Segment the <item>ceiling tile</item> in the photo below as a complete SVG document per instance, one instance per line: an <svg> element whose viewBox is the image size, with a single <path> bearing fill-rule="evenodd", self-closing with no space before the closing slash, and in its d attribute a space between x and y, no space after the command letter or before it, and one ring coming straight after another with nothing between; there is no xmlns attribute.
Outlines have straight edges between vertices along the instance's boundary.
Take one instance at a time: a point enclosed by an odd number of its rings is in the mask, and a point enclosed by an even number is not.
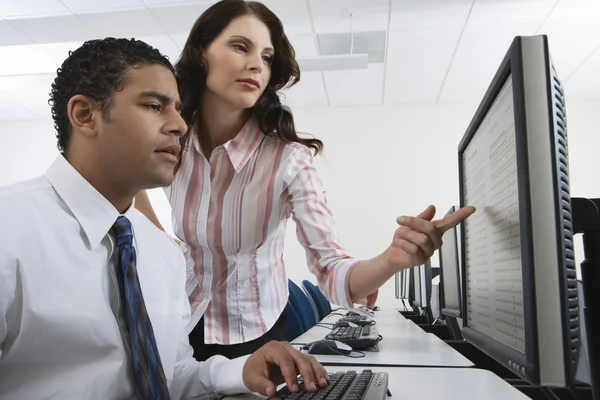
<svg viewBox="0 0 600 400"><path fill-rule="evenodd" d="M156 48L164 55L168 56L172 64L175 64L181 53L180 49L168 35L162 35L158 36L143 36L136 38L143 41Z"/></svg>
<svg viewBox="0 0 600 400"><path fill-rule="evenodd" d="M539 25L535 24L514 24L512 25L501 25L486 27L474 26L465 28L460 42L454 57L439 98L439 102L473 102L480 101L516 35L530 35L534 34Z"/></svg>
<svg viewBox="0 0 600 400"><path fill-rule="evenodd" d="M198 3L216 3L216 0L209 1L205 0L140 0L149 7L159 7L171 5L175 4L176 5L182 5Z"/></svg>
<svg viewBox="0 0 600 400"><path fill-rule="evenodd" d="M370 0L368 3L363 0L310 0L310 4L316 33L331 33L350 32L352 30L356 32L361 32L387 30L389 15L389 9L388 0ZM353 9L357 10L357 14L351 20L342 16L342 12L348 9Z"/></svg>
<svg viewBox="0 0 600 400"><path fill-rule="evenodd" d="M59 16L43 18L31 18L14 20L10 22L18 29L30 37L35 41L39 43L45 43L64 42L78 40L85 40L94 38L95 36L91 29L84 24L78 16L72 15L67 15L63 16Z"/></svg>
<svg viewBox="0 0 600 400"><path fill-rule="evenodd" d="M62 65L64 61L69 55L69 51L73 51L77 49L83 45L84 41L76 41L74 42L50 43L44 44L40 44L40 48L41 47L53 57Z"/></svg>
<svg viewBox="0 0 600 400"><path fill-rule="evenodd" d="M37 117L35 114L28 110L7 100L0 97L0 120L22 120L33 119Z"/></svg>
<svg viewBox="0 0 600 400"><path fill-rule="evenodd" d="M0 96L25 109L40 117L51 118L50 107L48 103L50 90L56 74L42 74L40 75L28 75L4 77L0 77Z"/></svg>
<svg viewBox="0 0 600 400"><path fill-rule="evenodd" d="M318 55L317 46L315 42L315 37L312 35L291 35L287 37L294 48L297 58L314 57Z"/></svg>
<svg viewBox="0 0 600 400"><path fill-rule="evenodd" d="M114 12L87 14L80 14L80 17L87 26L96 34L100 37L119 37L128 38L142 36L160 35L165 33L161 26L148 9L142 9L138 10L133 10Z"/></svg>
<svg viewBox="0 0 600 400"><path fill-rule="evenodd" d="M104 11L120 9L125 9L133 7L143 7L144 5L141 0L101 0L103 1L95 0L61 0L63 4L67 6L72 11L75 13L88 12Z"/></svg>
<svg viewBox="0 0 600 400"><path fill-rule="evenodd" d="M435 103L441 88L449 66L449 62L444 63L440 62L388 62L386 74L384 104L390 104L413 103Z"/></svg>
<svg viewBox="0 0 600 400"><path fill-rule="evenodd" d="M585 62L564 84L566 94L567 102L572 99L600 99L600 74L597 72L600 71L600 46L595 51Z"/></svg>
<svg viewBox="0 0 600 400"><path fill-rule="evenodd" d="M183 49L188 38L189 34L187 33L183 33L181 34L171 34L169 35L177 46L181 49Z"/></svg>
<svg viewBox="0 0 600 400"><path fill-rule="evenodd" d="M6 46L0 47L0 60L4 61L0 63L0 76L23 74L50 73L55 72L61 63L38 45L23 45L21 46ZM3 60L11 60L7 62Z"/></svg>
<svg viewBox="0 0 600 400"><path fill-rule="evenodd" d="M0 20L0 46L30 44L35 43L22 32L17 29L13 26L8 21L4 21Z"/></svg>
<svg viewBox="0 0 600 400"><path fill-rule="evenodd" d="M2 0L0 10L0 18L12 19L13 18L19 18L35 16L62 15L71 14L70 10L59 0Z"/></svg>
<svg viewBox="0 0 600 400"><path fill-rule="evenodd" d="M306 0L262 0L261 2L271 10L282 22L287 35L309 34L312 33L312 29L310 15L306 4Z"/></svg>
<svg viewBox="0 0 600 400"><path fill-rule="evenodd" d="M533 35L538 28L538 24L515 24L511 25L501 25L490 27L466 27L456 52L455 58L462 59L466 59L475 63L479 63L484 59L487 61L492 61L499 64L509 48L515 37L519 35Z"/></svg>
<svg viewBox="0 0 600 400"><path fill-rule="evenodd" d="M323 107L328 106L327 97L324 86L321 72L306 72L301 74L301 81L289 89L282 91L280 94L283 103L291 107Z"/></svg>
<svg viewBox="0 0 600 400"><path fill-rule="evenodd" d="M600 18L600 2L597 0L560 0L547 19L547 23L572 22L580 21L597 22Z"/></svg>
<svg viewBox="0 0 600 400"><path fill-rule="evenodd" d="M198 17L214 2L202 2L197 4L171 6L162 6L150 9L151 12L168 34L186 34L186 39Z"/></svg>
<svg viewBox="0 0 600 400"><path fill-rule="evenodd" d="M575 70L594 50L600 43L600 24L595 21L566 21L564 22L551 22L544 24L538 33L548 35L548 40L551 56L555 67L561 79L566 80Z"/></svg>
<svg viewBox="0 0 600 400"><path fill-rule="evenodd" d="M493 78L499 67L501 60L496 61L483 58L477 63L464 58L454 60L450 68L438 101L441 103L450 102L479 102L483 97Z"/></svg>
<svg viewBox="0 0 600 400"><path fill-rule="evenodd" d="M540 25L546 19L558 0L478 0L475 1L467 23L468 26L483 26L509 24L536 24Z"/></svg>
<svg viewBox="0 0 600 400"><path fill-rule="evenodd" d="M456 49L462 32L462 28L449 28L447 29L407 30L393 31L389 32L388 62L391 60L405 63L442 61L448 65Z"/></svg>
<svg viewBox="0 0 600 400"><path fill-rule="evenodd" d="M355 70L329 71L324 72L327 91L329 96L329 102L331 106L362 105L376 105L381 104L382 97L384 70L384 63L369 64L367 69Z"/></svg>
<svg viewBox="0 0 600 400"><path fill-rule="evenodd" d="M390 30L409 29L448 28L461 27L465 25L473 0L391 0L392 2L390 25Z"/></svg>

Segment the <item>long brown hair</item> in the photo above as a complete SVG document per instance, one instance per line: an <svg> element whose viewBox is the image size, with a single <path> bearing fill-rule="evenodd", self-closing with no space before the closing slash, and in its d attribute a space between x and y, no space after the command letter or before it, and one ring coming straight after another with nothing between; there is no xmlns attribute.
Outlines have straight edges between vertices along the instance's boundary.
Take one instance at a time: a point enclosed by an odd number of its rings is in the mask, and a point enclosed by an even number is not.
<svg viewBox="0 0 600 400"><path fill-rule="evenodd" d="M204 55L205 51L212 42L227 26L235 18L246 15L253 15L263 22L269 29L275 52L271 67L271 78L262 95L251 109L252 115L261 131L266 135L276 137L287 143L298 142L310 148L317 154L322 151L323 142L314 138L300 138L297 134L292 113L289 108L282 105L277 92L284 88L294 86L300 79L300 70L295 58L295 52L284 32L283 26L279 18L263 4L255 1L233 0L222 0L207 9L196 21L185 44L180 58L175 67L182 105L182 116L189 126L188 135L194 132L199 123L202 94L206 87L207 75L207 61ZM182 145L185 145L187 137L182 137Z"/></svg>

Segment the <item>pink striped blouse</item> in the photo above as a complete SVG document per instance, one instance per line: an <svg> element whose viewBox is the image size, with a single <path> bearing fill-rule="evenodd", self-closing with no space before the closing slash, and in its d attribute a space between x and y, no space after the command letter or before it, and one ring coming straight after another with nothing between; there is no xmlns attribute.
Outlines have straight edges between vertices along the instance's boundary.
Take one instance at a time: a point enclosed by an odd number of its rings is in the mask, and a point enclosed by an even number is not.
<svg viewBox="0 0 600 400"><path fill-rule="evenodd" d="M214 149L209 160L203 155L196 135L191 135L193 144L186 147L182 154L182 164L171 186L165 189L173 210L174 233L185 242L184 249L188 267L187 290L192 310L191 328L205 315L205 343L232 344L247 342L263 335L273 326L285 307L288 296L287 278L283 260L284 238L288 219L290 215L297 225L297 238L306 251L309 269L317 278L321 289L333 303L346 307L352 306L348 288L349 275L357 261L341 246L335 231L335 221L326 203L326 195L320 178L312 163L312 153L307 147L299 144L288 144L263 134L251 118L234 139Z"/></svg>

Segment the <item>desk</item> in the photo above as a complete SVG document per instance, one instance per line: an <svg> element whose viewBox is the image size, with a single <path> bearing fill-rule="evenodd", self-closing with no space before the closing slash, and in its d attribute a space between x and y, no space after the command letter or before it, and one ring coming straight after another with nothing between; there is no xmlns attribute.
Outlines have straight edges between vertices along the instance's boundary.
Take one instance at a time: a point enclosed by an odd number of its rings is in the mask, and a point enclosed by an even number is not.
<svg viewBox="0 0 600 400"><path fill-rule="evenodd" d="M473 363L436 336L425 332L411 321L406 319L395 310L382 311L375 312L376 326L383 338L379 343L379 352L365 351L365 358L353 358L340 355L313 355L322 365L357 365L362 367L373 366L404 366L427 367L474 367ZM297 349L299 344L304 344L323 339L329 331L327 327L315 326L291 342ZM332 323L342 317L338 315L329 315L321 323Z"/></svg>
<svg viewBox="0 0 600 400"><path fill-rule="evenodd" d="M412 368L390 367L383 368L377 367L371 369L375 372L387 372L389 376L389 388L392 395L391 400L429 400L433 399L456 400L525 400L529 398L494 374L488 371L471 368ZM253 395L228 396L227 400L253 400L261 399L265 397ZM362 371L362 367L347 367L325 367L330 372L351 370Z"/></svg>

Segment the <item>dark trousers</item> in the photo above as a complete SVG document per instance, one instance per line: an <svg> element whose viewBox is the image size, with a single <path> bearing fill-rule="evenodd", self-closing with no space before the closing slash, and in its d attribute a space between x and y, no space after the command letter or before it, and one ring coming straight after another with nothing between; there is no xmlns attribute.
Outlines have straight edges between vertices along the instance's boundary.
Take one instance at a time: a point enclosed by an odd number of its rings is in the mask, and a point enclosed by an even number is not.
<svg viewBox="0 0 600 400"><path fill-rule="evenodd" d="M198 361L204 361L214 355L221 355L230 359L253 353L265 344L272 340L283 341L283 335L282 328L285 322L285 313L284 311L272 328L262 336L251 341L242 343L229 345L211 344L206 344L204 340L204 315L189 335L189 340L190 344L194 350L194 358Z"/></svg>

